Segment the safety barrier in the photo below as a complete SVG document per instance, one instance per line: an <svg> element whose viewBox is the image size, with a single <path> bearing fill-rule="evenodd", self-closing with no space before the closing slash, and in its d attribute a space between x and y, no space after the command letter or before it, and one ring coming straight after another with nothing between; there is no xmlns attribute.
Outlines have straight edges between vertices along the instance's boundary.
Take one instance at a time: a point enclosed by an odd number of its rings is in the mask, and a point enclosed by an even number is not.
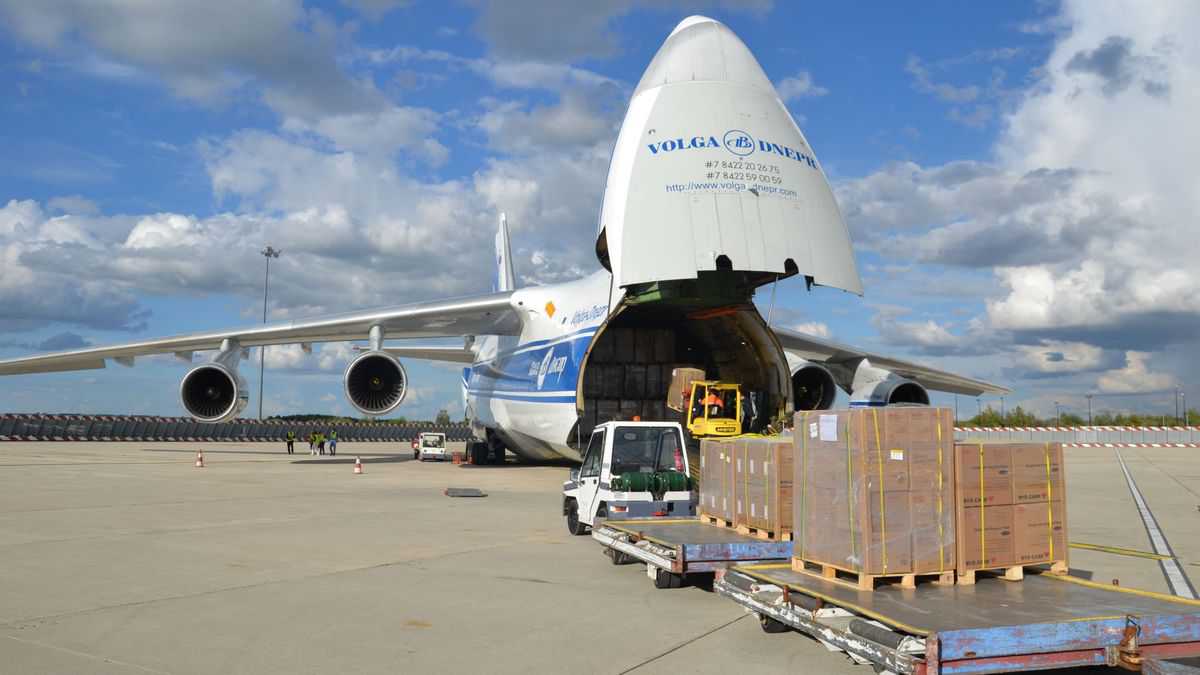
<svg viewBox="0 0 1200 675"><path fill-rule="evenodd" d="M297 441L304 442L311 432L337 431L339 442L401 442L413 440L422 432L442 432L452 441L466 441L472 438L471 431L466 424L355 422L326 423L279 420L255 420L237 419L227 423L207 424L180 417L30 414L29 414L2 414L0 418L0 441L177 441L282 442L289 431L295 432Z"/></svg>
<svg viewBox="0 0 1200 675"><path fill-rule="evenodd" d="M1003 428L961 427L956 428L956 439L961 440L1046 442L1058 442L1086 447L1097 445L1162 445L1179 444L1187 446L1200 443L1200 427L1166 426L1133 427L1119 426L1084 426L1080 427L1007 427Z"/></svg>

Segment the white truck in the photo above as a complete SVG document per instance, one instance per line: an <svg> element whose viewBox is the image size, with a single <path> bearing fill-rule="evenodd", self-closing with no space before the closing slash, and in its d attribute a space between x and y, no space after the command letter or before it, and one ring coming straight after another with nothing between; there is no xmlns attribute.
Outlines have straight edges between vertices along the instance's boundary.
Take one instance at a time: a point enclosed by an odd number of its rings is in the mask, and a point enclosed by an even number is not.
<svg viewBox="0 0 1200 675"><path fill-rule="evenodd" d="M616 520L634 518L680 518L695 515L695 506L682 427L678 423L622 421L601 424L593 429L580 467L572 469L569 480L564 483L562 506L568 529L573 535L583 535L599 520Z"/></svg>
<svg viewBox="0 0 1200 675"><path fill-rule="evenodd" d="M438 460L439 461L451 459L447 449L445 433L428 432L424 432L420 434L418 441L418 458L422 461Z"/></svg>

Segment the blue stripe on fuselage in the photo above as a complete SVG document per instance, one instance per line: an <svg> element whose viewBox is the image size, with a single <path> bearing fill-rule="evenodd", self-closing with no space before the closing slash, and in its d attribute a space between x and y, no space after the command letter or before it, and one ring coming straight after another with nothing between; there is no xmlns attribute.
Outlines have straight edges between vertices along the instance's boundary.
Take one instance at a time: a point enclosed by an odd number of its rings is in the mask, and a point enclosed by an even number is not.
<svg viewBox="0 0 1200 675"><path fill-rule="evenodd" d="M526 343L500 353L493 360L477 362L464 371L468 393L476 396L550 402L574 402L581 365L597 328L591 327L565 336ZM562 394L537 396L541 392Z"/></svg>

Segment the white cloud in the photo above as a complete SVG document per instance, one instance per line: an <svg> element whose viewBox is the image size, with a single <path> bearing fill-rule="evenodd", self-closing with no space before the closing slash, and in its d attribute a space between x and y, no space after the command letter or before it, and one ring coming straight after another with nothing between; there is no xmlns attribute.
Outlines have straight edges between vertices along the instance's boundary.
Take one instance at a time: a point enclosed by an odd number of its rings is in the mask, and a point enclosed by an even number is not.
<svg viewBox="0 0 1200 675"><path fill-rule="evenodd" d="M776 91L784 102L792 101L807 97L820 97L829 93L829 89L815 84L811 75L807 70L801 70L796 75L785 78L776 84Z"/></svg>
<svg viewBox="0 0 1200 675"><path fill-rule="evenodd" d="M1100 391L1104 393L1125 394L1144 393L1168 390L1175 386L1176 380L1171 374L1150 372L1146 364L1148 354L1135 351L1126 351L1126 367L1105 373L1098 378L1097 383Z"/></svg>
<svg viewBox="0 0 1200 675"><path fill-rule="evenodd" d="M791 329L809 335L827 339L832 339L832 333L827 324L823 322L812 321L795 324Z"/></svg>
<svg viewBox="0 0 1200 675"><path fill-rule="evenodd" d="M1079 342L1069 342L1053 340L1043 340L1039 345L1017 345L1018 362L1027 368L1038 373L1071 373L1095 370L1103 364L1103 350L1093 345Z"/></svg>

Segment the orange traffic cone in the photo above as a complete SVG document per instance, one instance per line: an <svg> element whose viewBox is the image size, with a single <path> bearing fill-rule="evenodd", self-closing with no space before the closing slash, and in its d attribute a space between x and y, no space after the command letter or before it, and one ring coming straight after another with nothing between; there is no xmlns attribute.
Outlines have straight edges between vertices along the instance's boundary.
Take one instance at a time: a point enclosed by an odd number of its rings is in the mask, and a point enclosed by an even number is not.
<svg viewBox="0 0 1200 675"><path fill-rule="evenodd" d="M202 450L198 450L194 466L197 468L204 468L205 466Z"/></svg>
<svg viewBox="0 0 1200 675"><path fill-rule="evenodd" d="M356 456L355 461L354 469L353 473L357 475L364 473L363 466L360 458Z"/></svg>

